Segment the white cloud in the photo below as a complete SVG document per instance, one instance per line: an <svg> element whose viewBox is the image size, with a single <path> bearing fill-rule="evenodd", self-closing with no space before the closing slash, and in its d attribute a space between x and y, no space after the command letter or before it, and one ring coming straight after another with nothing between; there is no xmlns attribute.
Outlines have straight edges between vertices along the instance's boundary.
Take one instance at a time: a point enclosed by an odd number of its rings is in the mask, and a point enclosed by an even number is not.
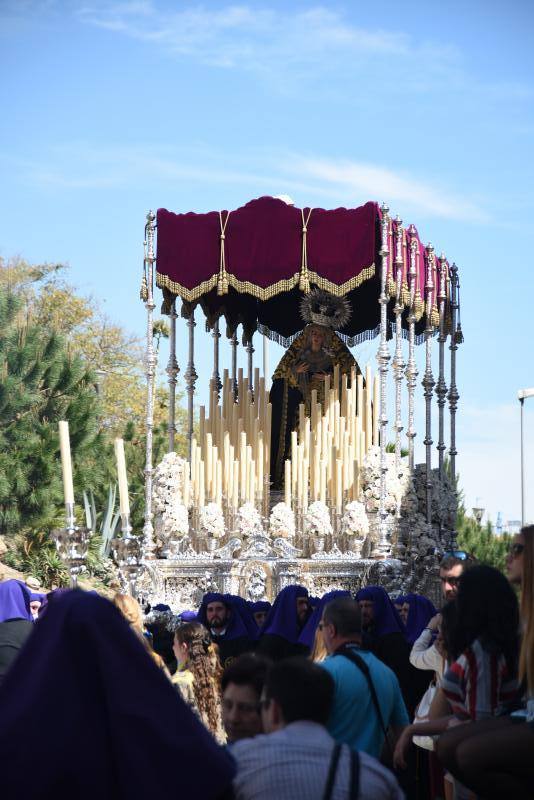
<svg viewBox="0 0 534 800"><path fill-rule="evenodd" d="M483 223L489 221L486 212L463 195L422 180L417 176L376 164L311 156L304 158L294 153L265 152L257 154L251 152L231 161L227 157L210 150L179 152L151 147L135 146L116 148L98 148L82 143L62 146L37 163L18 162L17 166L29 182L50 188L121 188L141 179L157 180L163 184L179 179L197 183L222 184L247 187L251 195L294 193L297 205L317 204L357 206L370 199L388 202L395 214L399 210L404 216L413 213L425 216Z"/></svg>
<svg viewBox="0 0 534 800"><path fill-rule="evenodd" d="M419 45L401 32L362 28L352 24L341 14L324 6L315 6L303 11L282 11L256 5L229 5L214 9L200 5L173 12L166 11L147 0L138 2L85 6L78 11L81 20L94 26L119 32L138 40L158 44L174 55L191 56L206 63L264 71L293 65L316 63L326 70L330 61L336 62L349 53L352 57L376 55L406 56L420 52L426 45Z"/></svg>
<svg viewBox="0 0 534 800"><path fill-rule="evenodd" d="M330 160L322 158L303 158L293 157L285 166L308 180L318 181L324 185L334 188L340 200L347 197L356 198L364 197L385 199L390 203L398 203L409 210L419 211L431 216L477 222L488 222L488 215L474 203L470 202L462 195L452 193L440 187L421 180L411 174L378 165L345 160Z"/></svg>

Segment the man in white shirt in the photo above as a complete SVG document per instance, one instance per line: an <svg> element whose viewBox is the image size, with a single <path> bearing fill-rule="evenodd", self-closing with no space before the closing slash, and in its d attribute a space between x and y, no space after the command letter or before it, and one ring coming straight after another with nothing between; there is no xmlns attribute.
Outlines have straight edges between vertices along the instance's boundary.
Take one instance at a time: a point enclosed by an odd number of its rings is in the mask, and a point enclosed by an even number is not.
<svg viewBox="0 0 534 800"><path fill-rule="evenodd" d="M237 742L230 748L239 768L234 783L237 800L345 800L360 798L368 800L402 800L403 795L394 776L375 759L364 753L352 753L348 745L337 745L325 728L329 716L334 694L333 680L325 670L308 660L296 657L274 664L269 670L261 700L263 725L268 734Z"/></svg>

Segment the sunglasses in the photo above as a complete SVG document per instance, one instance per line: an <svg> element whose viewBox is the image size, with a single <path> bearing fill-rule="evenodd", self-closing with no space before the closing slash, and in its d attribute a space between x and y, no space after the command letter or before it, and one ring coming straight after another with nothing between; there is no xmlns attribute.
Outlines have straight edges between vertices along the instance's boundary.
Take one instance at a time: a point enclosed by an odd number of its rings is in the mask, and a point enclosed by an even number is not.
<svg viewBox="0 0 534 800"><path fill-rule="evenodd" d="M461 577L440 577L440 581L443 585L448 584L451 586L455 587L459 586L460 578Z"/></svg>
<svg viewBox="0 0 534 800"><path fill-rule="evenodd" d="M510 546L509 551L509 555L513 558L515 558L521 555L524 552L525 544L515 543Z"/></svg>
<svg viewBox="0 0 534 800"><path fill-rule="evenodd" d="M453 557L462 560L467 560L471 558L470 554L464 551L460 550L454 550L443 553L443 558L449 557Z"/></svg>

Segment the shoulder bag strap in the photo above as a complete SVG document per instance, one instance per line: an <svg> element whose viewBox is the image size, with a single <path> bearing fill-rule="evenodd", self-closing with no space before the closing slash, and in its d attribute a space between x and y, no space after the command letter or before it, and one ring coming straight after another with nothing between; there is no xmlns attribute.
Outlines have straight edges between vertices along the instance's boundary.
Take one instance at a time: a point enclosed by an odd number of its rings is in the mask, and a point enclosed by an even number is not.
<svg viewBox="0 0 534 800"><path fill-rule="evenodd" d="M350 786L349 795L350 800L356 800L359 796L360 772L360 757L358 751L351 750L350 754L351 764Z"/></svg>
<svg viewBox="0 0 534 800"><path fill-rule="evenodd" d="M376 691L370 672L369 668L365 661L351 648L346 647L337 651L334 655L340 655L344 656L359 668L366 678L372 701L375 708L384 737L388 747L391 751L391 746L379 703Z"/></svg>
<svg viewBox="0 0 534 800"><path fill-rule="evenodd" d="M333 749L329 767L329 769L322 800L330 800L332 795L341 749L341 745L337 742Z"/></svg>

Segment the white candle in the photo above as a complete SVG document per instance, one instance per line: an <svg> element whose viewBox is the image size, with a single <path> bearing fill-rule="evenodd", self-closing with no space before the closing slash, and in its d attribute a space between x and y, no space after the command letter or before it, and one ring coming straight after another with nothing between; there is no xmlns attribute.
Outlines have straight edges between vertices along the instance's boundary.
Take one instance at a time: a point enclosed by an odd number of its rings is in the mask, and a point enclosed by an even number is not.
<svg viewBox="0 0 534 800"><path fill-rule="evenodd" d="M130 511L126 465L124 447L124 443L122 439L116 438L114 443L117 467L119 490L119 497L120 513L124 515L129 515Z"/></svg>
<svg viewBox="0 0 534 800"><path fill-rule="evenodd" d="M59 421L59 433L60 449L62 468L64 495L64 503L74 504L74 499L72 466L70 446L69 429L68 421Z"/></svg>
<svg viewBox="0 0 534 800"><path fill-rule="evenodd" d="M286 505L290 507L292 506L291 499L291 460L287 459L285 462L285 478L284 482L285 500Z"/></svg>

